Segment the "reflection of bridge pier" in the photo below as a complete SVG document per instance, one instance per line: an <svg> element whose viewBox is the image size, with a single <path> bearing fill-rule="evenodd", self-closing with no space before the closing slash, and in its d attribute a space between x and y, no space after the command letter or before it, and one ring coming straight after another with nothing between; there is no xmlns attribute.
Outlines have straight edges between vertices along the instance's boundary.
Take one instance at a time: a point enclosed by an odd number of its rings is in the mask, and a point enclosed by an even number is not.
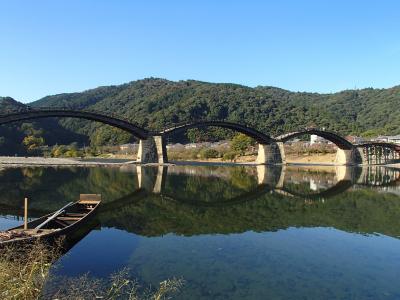
<svg viewBox="0 0 400 300"><path fill-rule="evenodd" d="M362 168L361 173L357 181L357 184L371 186L377 186L396 185L400 185L400 171L399 169L383 167L379 166L370 166Z"/></svg>
<svg viewBox="0 0 400 300"><path fill-rule="evenodd" d="M258 165L257 167L256 165L258 184L261 185L267 185L273 188L279 188L283 187L284 180L286 167L284 166L274 166Z"/></svg>
<svg viewBox="0 0 400 300"><path fill-rule="evenodd" d="M164 166L158 166L157 169L157 173L155 182L153 190L153 193L158 194L162 193L163 190L165 185L165 181L167 176L168 171L168 167Z"/></svg>
<svg viewBox="0 0 400 300"><path fill-rule="evenodd" d="M147 191L152 191L154 186L154 182L153 182L151 174L148 173L152 173L152 168L144 167L139 165L139 166L136 167L137 174L138 184L139 189L143 189Z"/></svg>
<svg viewBox="0 0 400 300"><path fill-rule="evenodd" d="M147 166L148 167L137 166L137 171L139 183L139 187L153 194L162 194L165 199L172 199L178 201L195 205L214 206L233 204L253 199L272 192L288 197L295 197L306 201L319 200L324 201L329 198L344 192L353 187L354 183L365 185L397 187L400 180L400 170L381 167L369 168L364 168L341 166L331 167L333 172L327 176L325 168L320 172L310 172L309 168L298 167L299 169L281 165L277 166L267 165L258 165L256 168L258 185L247 193L236 196L228 200L218 201L214 202L194 200L190 197L186 199L180 193L174 194L168 194L169 189L165 189L165 183L168 172L168 167L164 166L153 167ZM183 172L189 176L196 175L189 169L184 169ZM229 178L225 177L226 173L220 175L218 172L214 175L220 176L229 182ZM173 175L177 172L174 168L170 170ZM217 201L220 195L214 195ZM249 175L254 174L250 171Z"/></svg>
<svg viewBox="0 0 400 300"><path fill-rule="evenodd" d="M309 184L311 190L313 190L312 186L319 182L320 173L304 173L302 176L293 178L293 174L290 167L283 166L280 170L280 174L275 170L267 166L257 166L258 182L260 184L266 184L272 186L275 193L288 197L296 197L309 200L314 199L316 200L329 198L341 193L351 188L360 173L359 168L344 166L340 166L332 167L332 171L335 171L331 175L331 179L321 184L324 186L323 190L316 190L316 193L306 194L292 189L294 184ZM299 171L294 168L295 173ZM303 169L308 172L308 168ZM311 177L309 177L305 174L309 174ZM326 183L329 187L325 187ZM316 175L317 178L312 177ZM285 183L285 176L287 180Z"/></svg>
<svg viewBox="0 0 400 300"><path fill-rule="evenodd" d="M164 166L150 167L144 167L139 165L136 168L138 180L138 184L139 188L143 189L149 192L158 194L161 193L164 188L168 167Z"/></svg>

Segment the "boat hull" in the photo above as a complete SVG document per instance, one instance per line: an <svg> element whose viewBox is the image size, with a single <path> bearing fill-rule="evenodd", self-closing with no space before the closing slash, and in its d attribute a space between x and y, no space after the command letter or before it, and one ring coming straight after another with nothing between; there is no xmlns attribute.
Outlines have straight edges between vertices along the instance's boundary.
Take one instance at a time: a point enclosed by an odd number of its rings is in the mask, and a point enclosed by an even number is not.
<svg viewBox="0 0 400 300"><path fill-rule="evenodd" d="M43 234L39 236L34 236L36 235L26 237L0 241L0 247L22 247L25 245L33 244L36 242L40 242L49 244L53 244L59 239L63 244L68 245L82 235L78 233L87 231L87 228L94 227L98 224L94 221L94 217L100 203L100 200L94 207L78 220L75 222L63 228L60 228L48 233ZM34 228L45 221L54 214L51 213L28 223L28 228ZM73 211L80 205L79 201L73 204L69 209L69 212ZM9 229L8 231L19 230L23 230L23 225L17 227Z"/></svg>

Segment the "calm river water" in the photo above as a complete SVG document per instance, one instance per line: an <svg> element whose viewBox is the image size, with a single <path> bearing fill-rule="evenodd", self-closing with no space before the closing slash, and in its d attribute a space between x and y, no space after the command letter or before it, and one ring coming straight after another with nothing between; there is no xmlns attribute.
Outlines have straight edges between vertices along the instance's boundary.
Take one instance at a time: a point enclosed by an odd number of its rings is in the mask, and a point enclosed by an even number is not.
<svg viewBox="0 0 400 300"><path fill-rule="evenodd" d="M101 193L103 198L103 203L88 231L59 262L54 272L61 276L74 277L90 272L92 277L105 278L126 266L143 286L156 285L167 278L182 277L186 283L176 299L400 299L400 171L385 168L305 167L257 167L197 166L141 167L130 165L122 167L70 168L13 168L0 170L0 230L22 223L24 196L30 197L29 212L31 218L39 217L77 199L80 193Z"/></svg>

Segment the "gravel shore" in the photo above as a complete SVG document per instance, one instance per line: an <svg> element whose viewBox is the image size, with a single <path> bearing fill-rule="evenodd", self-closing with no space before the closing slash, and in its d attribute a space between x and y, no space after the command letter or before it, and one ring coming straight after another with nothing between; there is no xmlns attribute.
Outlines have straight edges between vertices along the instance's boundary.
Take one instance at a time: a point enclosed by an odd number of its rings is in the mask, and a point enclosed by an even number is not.
<svg viewBox="0 0 400 300"><path fill-rule="evenodd" d="M33 157L0 157L0 166L11 165L16 166L20 165L23 166L27 165L44 166L84 166L107 165L122 165L135 163L135 160L119 159L105 159L97 158L89 159L67 158L55 158Z"/></svg>

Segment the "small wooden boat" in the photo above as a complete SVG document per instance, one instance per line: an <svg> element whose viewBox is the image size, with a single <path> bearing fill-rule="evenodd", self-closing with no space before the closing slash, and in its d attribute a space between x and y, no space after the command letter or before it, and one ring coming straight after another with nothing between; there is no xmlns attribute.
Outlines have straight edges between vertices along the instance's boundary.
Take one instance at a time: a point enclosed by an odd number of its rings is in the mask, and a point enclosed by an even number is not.
<svg viewBox="0 0 400 300"><path fill-rule="evenodd" d="M0 246L30 243L38 239L50 242L59 237L63 236L68 237L69 234L73 234L93 216L101 201L101 195L95 194L80 194L80 200L76 202L71 202L55 212L49 214L35 220L27 223L27 228L23 225L1 232L0 233Z"/></svg>

